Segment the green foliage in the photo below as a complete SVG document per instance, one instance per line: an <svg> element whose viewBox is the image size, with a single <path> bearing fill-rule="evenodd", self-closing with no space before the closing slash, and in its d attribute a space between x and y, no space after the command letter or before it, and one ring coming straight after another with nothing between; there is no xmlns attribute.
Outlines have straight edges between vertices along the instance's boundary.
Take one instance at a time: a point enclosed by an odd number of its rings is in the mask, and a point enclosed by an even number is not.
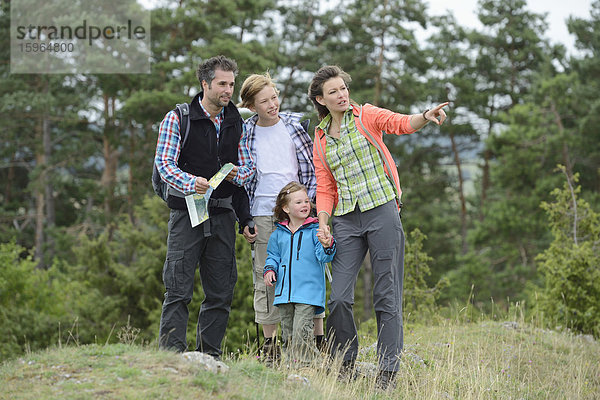
<svg viewBox="0 0 600 400"><path fill-rule="evenodd" d="M106 341L113 330L113 325L119 321L120 311L125 305L125 301L119 294L119 285L115 285L116 277L114 265L110 248L110 241L108 233L104 232L97 238L80 235L78 246L75 250L77 263L73 265L63 265L65 275L69 277L70 289L67 295L70 311L77 320L76 331L73 335L75 340L82 343L94 343L98 341Z"/></svg>
<svg viewBox="0 0 600 400"><path fill-rule="evenodd" d="M409 237L406 241L404 281L403 302L403 311L404 315L411 315L415 318L424 320L435 313L435 303L440 294L448 285L448 280L443 278L433 288L427 287L426 278L431 274L429 264L433 259L423 251L423 242L428 238L419 229L415 229L410 233Z"/></svg>
<svg viewBox="0 0 600 400"><path fill-rule="evenodd" d="M581 133L578 139L577 153L576 157L580 166L579 170L581 174L580 179L583 187L591 189L596 192L600 192L600 148L600 131L596 128L600 122L600 99L598 95L600 91L600 83L597 77L600 66L600 60L597 55L600 48L600 38L598 34L600 27L600 1L594 1L591 6L590 19L569 18L567 24L570 32L574 33L576 46L581 52L583 56L572 60L572 70L576 73L577 85L569 89L568 96L563 96L564 100L572 98L579 99L580 103L576 113L572 113L575 124L579 125Z"/></svg>
<svg viewBox="0 0 600 400"><path fill-rule="evenodd" d="M551 203L543 202L542 207L547 213L550 226L554 239L549 248L537 256L540 272L544 278L544 285L538 297L532 296L538 307L553 324L564 325L576 331L600 337L600 255L600 215L592 209L586 201L576 197L582 189L578 186L572 187L578 183L578 175L571 178L567 174L567 180L562 189L555 189L552 193L556 200Z"/></svg>
<svg viewBox="0 0 600 400"><path fill-rule="evenodd" d="M54 268L46 270L36 268L36 263L26 249L12 242L0 243L0 359L6 359L30 350L38 350L57 343L60 321L65 321L65 287L61 277Z"/></svg>
<svg viewBox="0 0 600 400"><path fill-rule="evenodd" d="M236 248L236 259L238 274L238 278L234 294L224 346L226 351L236 352L241 349L246 349L247 345L252 345L256 339L256 329L254 321L254 313L253 302L254 290L252 268L252 262L250 246L242 235L237 235Z"/></svg>
<svg viewBox="0 0 600 400"><path fill-rule="evenodd" d="M143 197L143 203L135 208L135 219L123 215L120 219L120 225L116 232L111 248L115 262L114 272L119 286L119 294L124 297L126 306L121 310L121 321L130 315L132 319L132 325L143 330L142 337L148 340L156 336L160 318L160 311L164 290L162 279L162 273L166 252L167 227L169 212L163 201L153 194Z"/></svg>
<svg viewBox="0 0 600 400"><path fill-rule="evenodd" d="M155 341L164 289L161 274L165 254L168 208L152 194L149 180L159 121L176 103L186 101L200 89L194 72L199 62L220 53L238 60L237 89L248 74L269 70L278 82L283 109L303 112L314 121L314 111L305 93L313 71L325 64L336 63L352 75L352 98L405 113L415 113L447 99L449 118L441 128L432 124L415 134L384 138L398 165L403 192L403 224L407 233L418 227L429 239L411 234L407 242L406 309L412 316L426 315L433 304L471 301L482 310L492 297L497 304L522 298L527 285L538 284L548 268L562 260L578 272L597 249L581 236L576 246L554 244L542 209L538 206L560 182L552 171L557 162L565 165L570 176L579 171L582 187L580 195L596 209L600 201L599 71L599 1L594 1L589 19L570 18L568 24L580 52L569 59L559 46L552 47L544 40L545 16L530 12L524 0L480 0L477 12L484 29L471 30L459 25L450 14L430 19L425 0L333 2L331 7L315 7L311 1L188 0L181 2L165 1L152 11L152 74L54 75L10 74L9 63L0 64L0 116L3 122L0 144L0 242L9 242L19 250L3 249L5 265L0 293L19 293L3 313L4 354L16 354L26 349L60 341L115 342L122 325L138 330L143 342ZM249 245L239 236L237 244L238 278L225 346L232 352L254 340ZM0 5L0 53L9 60L10 1ZM188 328L190 349L194 347L196 318L204 295L197 275ZM360 279L357 288L357 320L369 320L367 282ZM417 39L417 30L438 21L425 44ZM580 285L586 295L567 293L583 304L594 299L588 286ZM560 314L563 321L575 311L565 306ZM442 277L452 283L442 291ZM590 305L582 314L598 312ZM29 274L14 273L25 266ZM463 182L457 175L461 161ZM59 286L51 295L45 288Z"/></svg>
<svg viewBox="0 0 600 400"><path fill-rule="evenodd" d="M469 233L469 239L479 257L479 261L488 271L482 277L489 282L479 281L475 285L490 290L476 291L476 301L488 301L491 296L496 301L506 299L522 300L526 283L536 278L535 256L547 246L551 240L543 213L539 206L540 202L549 200L549 192L558 185L559 177L551 172L557 163L563 162L573 154L569 150L579 132L574 127L571 119L565 117L562 122L557 121L556 112L567 117L577 106L577 102L571 96L569 101L561 100L561 95L574 85L572 77L560 75L551 79L541 78L537 81L530 101L516 105L503 117L506 127L486 140L486 148L496 156L491 164L486 202L478 207L481 216L474 224Z"/></svg>
<svg viewBox="0 0 600 400"><path fill-rule="evenodd" d="M448 288L444 291L440 297L445 304L457 301L461 304L471 301L477 304L482 305L488 302L493 288L493 283L490 277L491 274L489 265L485 263L485 259L471 251L471 252L457 258L458 267L448 272L444 275L450 283Z"/></svg>
<svg viewBox="0 0 600 400"><path fill-rule="evenodd" d="M78 243L74 248L74 260L70 262L63 260L57 263L57 270L64 278L66 287L64 305L71 321L75 321L71 338L79 343L114 342L118 341L117 333L124 326L130 326L140 330L139 334L140 340L148 342L154 340L157 334L160 315L160 307L164 290L162 283L162 267L166 251L166 226L168 218L168 210L163 201L154 195L143 198L142 203L135 208L134 221L127 215L121 215L112 229L107 229L96 237L90 235L82 234L73 239Z"/></svg>

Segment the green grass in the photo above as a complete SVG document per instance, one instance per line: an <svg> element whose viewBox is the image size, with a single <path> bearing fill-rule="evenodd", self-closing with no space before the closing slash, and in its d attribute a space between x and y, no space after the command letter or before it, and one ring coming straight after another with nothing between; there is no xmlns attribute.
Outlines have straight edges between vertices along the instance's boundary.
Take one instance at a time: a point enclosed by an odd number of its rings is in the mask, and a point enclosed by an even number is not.
<svg viewBox="0 0 600 400"><path fill-rule="evenodd" d="M436 324L407 326L405 330L405 354L395 389L387 392L376 391L371 376L345 385L336 381L336 365L325 362L317 368L306 370L269 369L257 362L255 354L244 353L224 358L231 370L223 375L206 372L174 353L159 351L152 347L132 344L74 346L49 349L4 362L0 368L0 398L5 399L188 399L304 399L308 400L347 399L600 399L600 345L596 340L591 342L570 333L545 330L521 321L513 325L497 321L462 322L457 320L443 320ZM365 323L360 332L361 349L367 349L374 341L373 323ZM358 361L375 363L374 351L362 351ZM309 385L287 378L292 372L309 378Z"/></svg>

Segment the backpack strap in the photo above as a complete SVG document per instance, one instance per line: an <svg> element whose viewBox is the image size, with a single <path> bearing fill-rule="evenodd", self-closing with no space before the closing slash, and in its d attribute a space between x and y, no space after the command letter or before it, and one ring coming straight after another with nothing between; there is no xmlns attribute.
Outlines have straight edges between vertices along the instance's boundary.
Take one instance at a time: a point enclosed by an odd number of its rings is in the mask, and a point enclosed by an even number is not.
<svg viewBox="0 0 600 400"><path fill-rule="evenodd" d="M323 166L328 172L329 174L333 176L331 169L328 163L326 158L326 154L321 141L321 138L317 137L315 137L315 147L319 156L319 158Z"/></svg>
<svg viewBox="0 0 600 400"><path fill-rule="evenodd" d="M359 120L360 125L365 133L365 135L371 144L376 148L379 153L382 160L385 166L389 172L389 176L387 173L386 176L390 182L398 200L400 199L400 195L394 182L392 177L390 176L392 173L392 167L389 163L381 147L370 132L367 129L363 123L362 119L363 107L364 106L360 105Z"/></svg>
<svg viewBox="0 0 600 400"><path fill-rule="evenodd" d="M183 139L181 142L181 148L182 150L188 138L190 128L189 115L189 103L184 103L182 104L176 104L176 107L179 112L180 118L180 136L182 131L184 132Z"/></svg>
<svg viewBox="0 0 600 400"><path fill-rule="evenodd" d="M180 121L180 137L183 130L183 138L181 141L180 149L182 150L189 136L190 127L189 104L187 103L180 104L176 104L176 109L179 113ZM185 196L182 192L168 185L168 194L178 197L184 198Z"/></svg>
<svg viewBox="0 0 600 400"><path fill-rule="evenodd" d="M326 153L321 140L323 137L326 142L325 133L320 137L318 137L318 130L315 130L315 138L314 143L315 149L319 156L320 161L323 166L331 177L332 180L335 181L333 174L326 157ZM333 209L328 211L329 215L333 215ZM337 197L337 192L336 195Z"/></svg>

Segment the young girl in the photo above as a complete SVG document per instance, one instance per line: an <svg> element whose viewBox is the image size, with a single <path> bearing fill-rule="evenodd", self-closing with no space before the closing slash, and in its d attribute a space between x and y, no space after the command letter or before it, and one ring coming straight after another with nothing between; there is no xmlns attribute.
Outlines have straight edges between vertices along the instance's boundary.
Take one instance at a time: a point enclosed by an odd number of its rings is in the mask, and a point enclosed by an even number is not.
<svg viewBox="0 0 600 400"><path fill-rule="evenodd" d="M270 236L267 248L267 257L264 269L264 281L267 286L275 286L274 305L278 306L281 318L282 338L283 347L291 358L303 364L309 364L318 353L313 336L313 316L324 311L326 290L325 281L325 263L330 262L335 254L335 242L331 234L318 228L318 219L309 216L311 204L304 186L296 182L289 182L278 194L274 211L276 221L276 229Z"/></svg>

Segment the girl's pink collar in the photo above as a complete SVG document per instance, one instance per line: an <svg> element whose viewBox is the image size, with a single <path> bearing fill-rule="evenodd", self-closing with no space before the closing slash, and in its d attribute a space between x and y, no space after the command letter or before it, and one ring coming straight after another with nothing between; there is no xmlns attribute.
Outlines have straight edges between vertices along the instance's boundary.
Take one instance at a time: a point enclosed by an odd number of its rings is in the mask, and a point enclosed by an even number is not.
<svg viewBox="0 0 600 400"><path fill-rule="evenodd" d="M311 223L318 222L318 219L314 217L307 217L303 223L302 226L306 225ZM281 221L280 224L284 226L288 226L289 224L289 220L285 220L287 221Z"/></svg>

